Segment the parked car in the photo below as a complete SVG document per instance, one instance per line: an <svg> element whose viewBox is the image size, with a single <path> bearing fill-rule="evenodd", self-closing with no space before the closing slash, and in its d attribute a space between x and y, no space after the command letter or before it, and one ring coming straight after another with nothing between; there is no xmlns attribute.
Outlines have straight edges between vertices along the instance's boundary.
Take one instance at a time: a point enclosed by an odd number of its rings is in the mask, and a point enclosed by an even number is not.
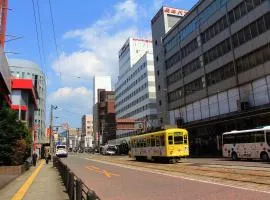
<svg viewBox="0 0 270 200"><path fill-rule="evenodd" d="M105 154L108 155L115 155L116 153L116 148L112 147L110 147L106 150Z"/></svg>

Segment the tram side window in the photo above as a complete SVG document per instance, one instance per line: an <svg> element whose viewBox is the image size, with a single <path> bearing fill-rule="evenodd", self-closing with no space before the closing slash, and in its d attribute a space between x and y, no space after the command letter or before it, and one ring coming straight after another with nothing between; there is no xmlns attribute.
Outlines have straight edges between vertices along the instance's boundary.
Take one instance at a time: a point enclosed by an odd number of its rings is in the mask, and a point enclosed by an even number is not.
<svg viewBox="0 0 270 200"><path fill-rule="evenodd" d="M147 140L145 139L143 140L144 144L144 147L148 146L147 145Z"/></svg>
<svg viewBox="0 0 270 200"><path fill-rule="evenodd" d="M155 147L155 138L152 138L151 141L151 147Z"/></svg>
<svg viewBox="0 0 270 200"><path fill-rule="evenodd" d="M139 147L140 147L144 146L142 144L142 140L139 140Z"/></svg>
<svg viewBox="0 0 270 200"><path fill-rule="evenodd" d="M156 146L160 146L160 137L158 135L156 138Z"/></svg>
<svg viewBox="0 0 270 200"><path fill-rule="evenodd" d="M147 142L147 147L150 147L151 145L151 141L148 137Z"/></svg>
<svg viewBox="0 0 270 200"><path fill-rule="evenodd" d="M175 133L174 134L174 144L183 144L183 137L182 133L177 132Z"/></svg>
<svg viewBox="0 0 270 200"><path fill-rule="evenodd" d="M160 142L161 146L165 146L165 143L164 136L160 136Z"/></svg>
<svg viewBox="0 0 270 200"><path fill-rule="evenodd" d="M169 145L172 145L173 143L173 136L168 136L168 141Z"/></svg>

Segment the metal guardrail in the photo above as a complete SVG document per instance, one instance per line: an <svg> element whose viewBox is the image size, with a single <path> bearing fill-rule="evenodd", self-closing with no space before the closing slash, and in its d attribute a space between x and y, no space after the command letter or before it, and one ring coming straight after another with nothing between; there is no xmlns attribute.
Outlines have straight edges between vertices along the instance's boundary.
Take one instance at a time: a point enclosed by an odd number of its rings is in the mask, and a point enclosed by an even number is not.
<svg viewBox="0 0 270 200"><path fill-rule="evenodd" d="M82 181L82 180L77 177L58 157L53 157L53 166L57 168L60 174L62 179L65 186L70 199L73 200L100 200L100 199L93 190L89 189Z"/></svg>

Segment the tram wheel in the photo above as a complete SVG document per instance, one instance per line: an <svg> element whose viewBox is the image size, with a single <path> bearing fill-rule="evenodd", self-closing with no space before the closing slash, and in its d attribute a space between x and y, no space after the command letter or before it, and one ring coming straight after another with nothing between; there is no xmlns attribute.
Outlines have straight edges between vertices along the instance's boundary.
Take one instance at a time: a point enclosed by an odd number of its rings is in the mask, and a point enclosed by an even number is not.
<svg viewBox="0 0 270 200"><path fill-rule="evenodd" d="M172 164L176 163L176 159L174 158L170 158L169 161L170 164Z"/></svg>

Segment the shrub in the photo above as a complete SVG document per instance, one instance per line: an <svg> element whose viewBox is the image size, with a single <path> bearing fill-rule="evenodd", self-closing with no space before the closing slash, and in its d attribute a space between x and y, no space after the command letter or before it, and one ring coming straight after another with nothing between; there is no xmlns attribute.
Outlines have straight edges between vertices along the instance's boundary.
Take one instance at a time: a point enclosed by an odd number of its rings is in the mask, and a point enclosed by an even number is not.
<svg viewBox="0 0 270 200"><path fill-rule="evenodd" d="M22 164L27 157L30 156L32 139L30 131L28 130L22 122L18 121L17 120L17 113L6 106L3 106L0 110L0 165L18 165Z"/></svg>

